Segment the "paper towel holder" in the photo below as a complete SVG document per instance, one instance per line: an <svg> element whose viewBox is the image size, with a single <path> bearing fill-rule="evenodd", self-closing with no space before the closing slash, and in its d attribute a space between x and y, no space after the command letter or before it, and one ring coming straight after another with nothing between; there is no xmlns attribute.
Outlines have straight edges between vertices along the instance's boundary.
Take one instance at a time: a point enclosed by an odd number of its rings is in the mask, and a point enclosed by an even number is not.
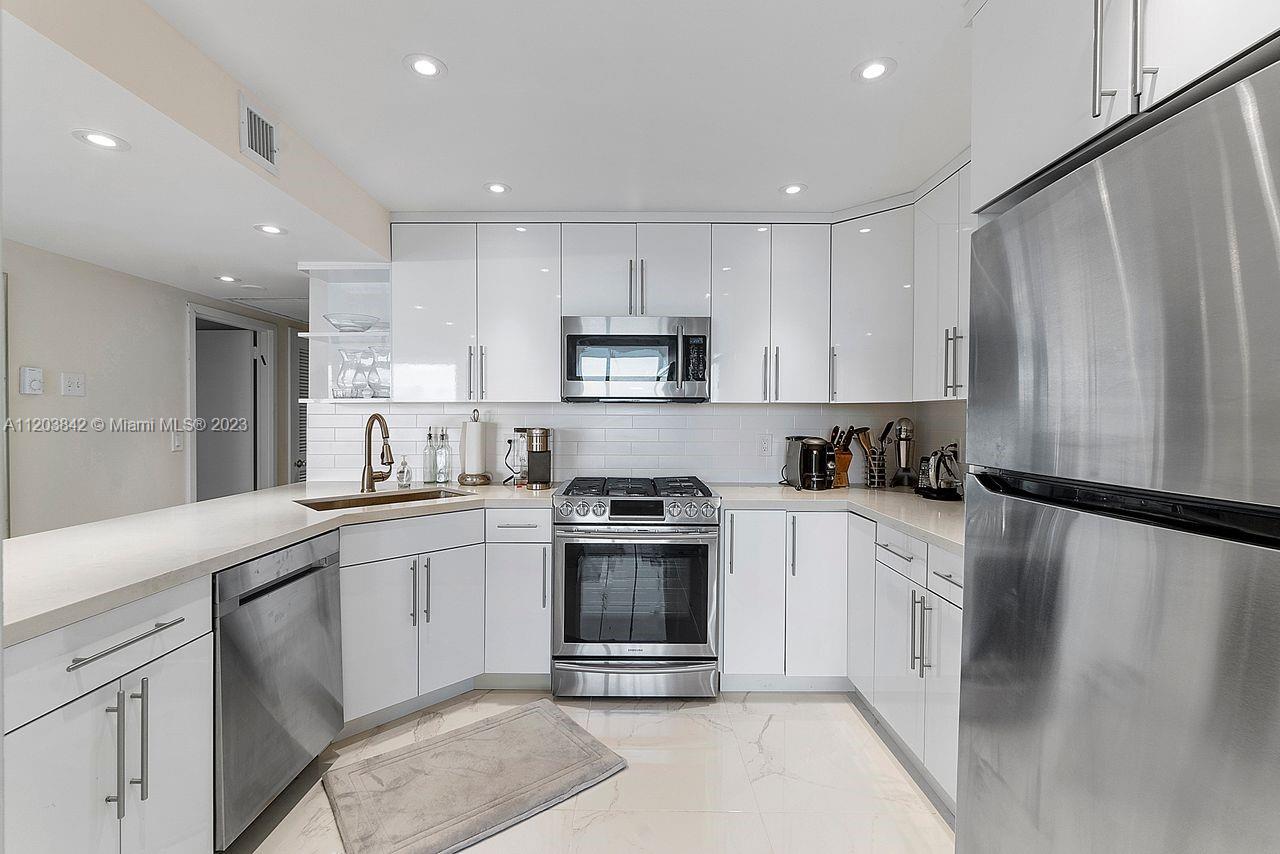
<svg viewBox="0 0 1280 854"><path fill-rule="evenodd" d="M483 467L483 426L480 422L478 408L472 411L471 419L463 425L461 454L463 471L459 474L458 483L463 486L479 486L488 485L492 482L490 475L482 470L478 472L468 470L468 461ZM481 452L472 459L469 451L472 447L472 443L478 443Z"/></svg>

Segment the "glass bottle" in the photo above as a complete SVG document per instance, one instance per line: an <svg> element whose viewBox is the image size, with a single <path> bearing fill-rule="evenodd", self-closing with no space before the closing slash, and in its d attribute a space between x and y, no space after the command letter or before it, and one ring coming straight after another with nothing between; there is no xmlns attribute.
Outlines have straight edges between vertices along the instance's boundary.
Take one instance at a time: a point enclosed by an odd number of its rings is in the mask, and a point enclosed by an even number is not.
<svg viewBox="0 0 1280 854"><path fill-rule="evenodd" d="M423 456L423 467L422 478L424 483L435 483L437 474L436 463L436 446L434 428L429 428L428 436L424 447Z"/></svg>
<svg viewBox="0 0 1280 854"><path fill-rule="evenodd" d="M440 431L440 436L436 451L436 483L443 484L450 482L451 468L450 447L448 442L446 429L442 427Z"/></svg>
<svg viewBox="0 0 1280 854"><path fill-rule="evenodd" d="M412 470L407 460L407 456L403 456L401 463L396 472L397 482L398 487L402 489L410 487L412 482Z"/></svg>

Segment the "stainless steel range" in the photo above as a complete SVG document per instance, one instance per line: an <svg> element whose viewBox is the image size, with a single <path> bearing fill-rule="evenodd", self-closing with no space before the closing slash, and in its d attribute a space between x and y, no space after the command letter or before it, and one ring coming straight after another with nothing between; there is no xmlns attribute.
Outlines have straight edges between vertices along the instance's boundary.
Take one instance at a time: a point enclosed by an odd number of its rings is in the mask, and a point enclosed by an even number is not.
<svg viewBox="0 0 1280 854"><path fill-rule="evenodd" d="M577 478L554 493L554 594L552 652L553 694L565 696L709 697L718 692L718 561L720 497L694 476L666 478Z"/></svg>

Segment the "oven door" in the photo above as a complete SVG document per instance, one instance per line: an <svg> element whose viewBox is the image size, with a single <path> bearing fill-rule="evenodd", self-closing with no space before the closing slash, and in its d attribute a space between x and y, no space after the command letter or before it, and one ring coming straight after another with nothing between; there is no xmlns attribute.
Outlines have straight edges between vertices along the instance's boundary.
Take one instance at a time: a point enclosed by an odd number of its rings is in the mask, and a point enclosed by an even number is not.
<svg viewBox="0 0 1280 854"><path fill-rule="evenodd" d="M562 399L568 401L629 400L666 400L705 401L709 393L709 385L704 379L692 380L689 376L704 377L705 365L691 365L689 338L696 337L703 342L701 351L705 361L705 342L709 326L705 318L630 317L563 317L562 322Z"/></svg>
<svg viewBox="0 0 1280 854"><path fill-rule="evenodd" d="M686 527L662 526L642 528L610 527L560 527L555 530L555 576L552 653L561 657L616 658L714 658L717 653L718 619L717 603L718 529L713 527Z"/></svg>

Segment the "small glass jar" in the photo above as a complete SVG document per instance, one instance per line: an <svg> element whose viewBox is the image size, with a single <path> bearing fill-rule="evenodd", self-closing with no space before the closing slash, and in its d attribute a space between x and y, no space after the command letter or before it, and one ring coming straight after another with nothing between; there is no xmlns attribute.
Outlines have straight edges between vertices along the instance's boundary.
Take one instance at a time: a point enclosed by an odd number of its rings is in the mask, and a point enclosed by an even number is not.
<svg viewBox="0 0 1280 854"><path fill-rule="evenodd" d="M410 487L412 482L412 469L408 462L407 456L404 456L396 472L397 484L398 488L405 489Z"/></svg>

